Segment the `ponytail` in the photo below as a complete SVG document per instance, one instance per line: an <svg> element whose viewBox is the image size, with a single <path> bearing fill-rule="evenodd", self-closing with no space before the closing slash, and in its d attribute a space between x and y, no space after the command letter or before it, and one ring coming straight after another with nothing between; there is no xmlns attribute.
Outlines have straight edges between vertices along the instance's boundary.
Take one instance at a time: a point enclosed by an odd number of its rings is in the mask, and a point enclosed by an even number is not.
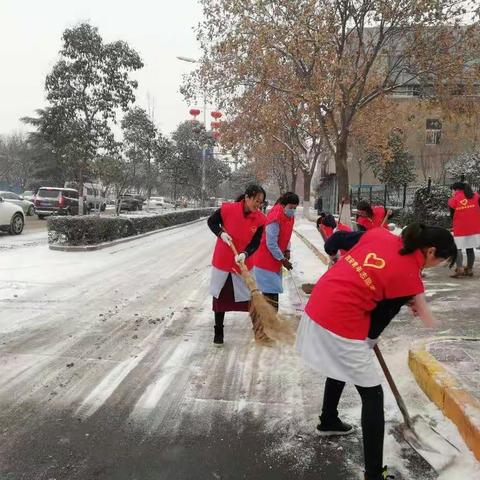
<svg viewBox="0 0 480 480"><path fill-rule="evenodd" d="M404 228L402 232L403 248L399 251L400 255L406 255L412 253L421 247L421 239L424 231L426 227L423 224L413 223Z"/></svg>
<svg viewBox="0 0 480 480"><path fill-rule="evenodd" d="M404 228L402 232L403 247L399 251L400 255L406 255L411 254L420 249L425 248L435 247L435 257L450 260L450 267L454 264L457 254L457 247L451 233L447 230L441 227L433 226L427 226L417 223L413 223Z"/></svg>

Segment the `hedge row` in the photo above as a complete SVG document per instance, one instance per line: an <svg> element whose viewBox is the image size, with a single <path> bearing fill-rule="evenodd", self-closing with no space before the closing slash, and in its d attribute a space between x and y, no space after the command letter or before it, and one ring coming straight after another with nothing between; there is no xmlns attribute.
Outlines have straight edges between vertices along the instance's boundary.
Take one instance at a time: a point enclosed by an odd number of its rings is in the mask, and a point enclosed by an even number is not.
<svg viewBox="0 0 480 480"><path fill-rule="evenodd" d="M184 210L158 215L132 217L124 216L57 216L48 218L47 226L48 230L48 240L50 244L74 246L92 245L141 234L164 228L189 222L211 214L215 210L211 208L203 208L205 209Z"/></svg>

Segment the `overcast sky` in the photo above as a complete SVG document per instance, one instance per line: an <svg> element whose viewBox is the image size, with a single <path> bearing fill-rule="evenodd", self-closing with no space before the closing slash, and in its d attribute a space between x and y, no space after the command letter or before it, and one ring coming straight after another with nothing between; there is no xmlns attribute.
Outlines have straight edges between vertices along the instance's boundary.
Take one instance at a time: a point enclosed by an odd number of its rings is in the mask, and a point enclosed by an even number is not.
<svg viewBox="0 0 480 480"><path fill-rule="evenodd" d="M124 40L140 54L145 64L144 68L135 74L140 84L136 96L138 105L147 108L148 104L147 98L148 94L155 99L155 120L163 133L169 134L179 122L188 118L188 107L178 91L183 74L191 70L194 65L177 60L176 55L198 58L199 52L193 29L201 19L201 8L196 0L0 0L0 135L27 128L19 121L20 117L34 114L35 109L45 107L44 81L47 74L58 59L58 52L61 47L61 36L64 30L83 21L89 21L92 25L97 26L104 41Z"/></svg>

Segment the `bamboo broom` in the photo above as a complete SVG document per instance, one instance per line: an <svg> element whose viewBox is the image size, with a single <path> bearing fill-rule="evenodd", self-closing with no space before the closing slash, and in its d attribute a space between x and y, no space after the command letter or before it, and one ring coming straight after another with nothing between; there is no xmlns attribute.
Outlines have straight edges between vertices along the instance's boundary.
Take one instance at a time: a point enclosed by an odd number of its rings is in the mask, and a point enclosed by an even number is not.
<svg viewBox="0 0 480 480"><path fill-rule="evenodd" d="M291 325L280 317L275 309L263 295L257 286L255 280L243 261L238 263L242 277L251 293L250 314L258 319L264 331L271 339L276 340L282 343L293 344L295 339L295 334ZM233 243L229 244L235 256L239 255Z"/></svg>

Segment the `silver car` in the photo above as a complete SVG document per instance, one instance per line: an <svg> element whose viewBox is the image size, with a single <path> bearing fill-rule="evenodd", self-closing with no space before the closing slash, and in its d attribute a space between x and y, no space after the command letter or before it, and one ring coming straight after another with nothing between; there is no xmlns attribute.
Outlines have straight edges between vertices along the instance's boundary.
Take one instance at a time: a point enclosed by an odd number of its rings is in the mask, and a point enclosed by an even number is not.
<svg viewBox="0 0 480 480"><path fill-rule="evenodd" d="M25 200L23 196L18 195L12 192L4 191L0 191L0 197L2 197L4 201L9 203L13 203L21 207L24 213L29 216L33 216L35 213L35 206L31 201Z"/></svg>

